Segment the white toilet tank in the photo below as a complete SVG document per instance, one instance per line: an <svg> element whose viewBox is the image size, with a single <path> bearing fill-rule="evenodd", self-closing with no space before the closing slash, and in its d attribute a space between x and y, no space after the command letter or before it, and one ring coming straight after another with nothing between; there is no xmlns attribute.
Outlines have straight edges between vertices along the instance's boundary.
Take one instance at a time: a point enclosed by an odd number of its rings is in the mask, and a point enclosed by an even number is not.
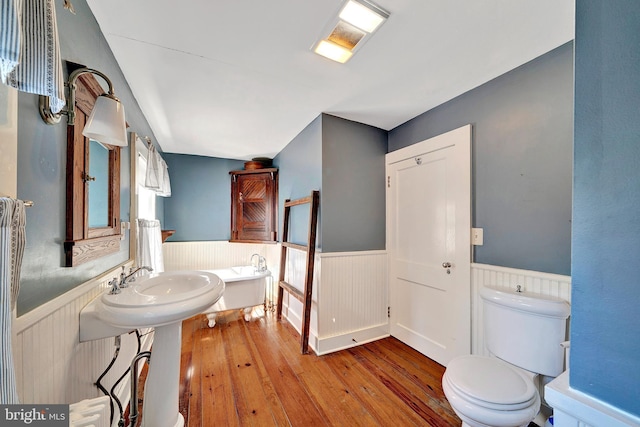
<svg viewBox="0 0 640 427"><path fill-rule="evenodd" d="M532 372L554 377L562 373L564 365L564 351L560 344L566 340L566 330L567 320L570 314L570 305L564 300L553 297L486 287L481 290L481 296L484 302L484 338L487 349L494 355L507 362Z"/></svg>

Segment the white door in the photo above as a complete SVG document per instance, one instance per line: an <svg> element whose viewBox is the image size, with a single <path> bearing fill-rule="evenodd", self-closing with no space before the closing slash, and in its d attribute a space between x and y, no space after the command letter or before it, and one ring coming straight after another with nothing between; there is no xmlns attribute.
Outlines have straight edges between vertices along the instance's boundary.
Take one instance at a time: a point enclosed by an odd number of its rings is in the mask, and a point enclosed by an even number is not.
<svg viewBox="0 0 640 427"><path fill-rule="evenodd" d="M386 155L387 185L387 248L390 258L390 327L392 335L439 363L446 366L452 358L470 353L470 302L471 162L471 124Z"/></svg>

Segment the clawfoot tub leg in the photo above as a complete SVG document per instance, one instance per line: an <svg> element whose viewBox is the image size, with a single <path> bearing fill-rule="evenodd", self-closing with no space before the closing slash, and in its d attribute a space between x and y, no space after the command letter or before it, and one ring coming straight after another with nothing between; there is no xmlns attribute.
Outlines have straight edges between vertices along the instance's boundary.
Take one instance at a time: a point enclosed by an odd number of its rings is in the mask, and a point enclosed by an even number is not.
<svg viewBox="0 0 640 427"><path fill-rule="evenodd" d="M207 313L206 316L208 320L208 325L211 329L212 328L214 327L216 323L217 313Z"/></svg>
<svg viewBox="0 0 640 427"><path fill-rule="evenodd" d="M244 316L244 320L246 321L250 321L251 319L251 317L252 307L248 307L243 309Z"/></svg>

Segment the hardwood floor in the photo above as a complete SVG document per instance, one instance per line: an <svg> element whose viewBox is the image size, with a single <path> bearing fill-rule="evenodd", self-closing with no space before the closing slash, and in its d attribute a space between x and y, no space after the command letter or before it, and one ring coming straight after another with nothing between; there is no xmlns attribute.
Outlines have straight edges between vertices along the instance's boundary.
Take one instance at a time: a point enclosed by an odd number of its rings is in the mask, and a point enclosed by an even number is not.
<svg viewBox="0 0 640 427"><path fill-rule="evenodd" d="M230 426L458 426L462 423L451 409L442 392L441 383L444 368L394 338L388 338L324 356L299 354L299 334L286 322L277 322L271 313L260 317L260 311L247 323L235 311L221 314L215 327L208 328L203 314L187 320L183 324L180 397L179 406L187 427Z"/></svg>

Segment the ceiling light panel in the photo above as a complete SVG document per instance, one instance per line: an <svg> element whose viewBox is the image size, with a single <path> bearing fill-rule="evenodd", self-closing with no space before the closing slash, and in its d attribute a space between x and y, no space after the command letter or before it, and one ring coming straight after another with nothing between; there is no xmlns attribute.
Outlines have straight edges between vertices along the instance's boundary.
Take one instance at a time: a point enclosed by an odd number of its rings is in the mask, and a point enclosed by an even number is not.
<svg viewBox="0 0 640 427"><path fill-rule="evenodd" d="M325 29L320 41L315 44L313 48L314 52L338 62L343 63L349 60L352 56L380 26L389 17L389 13L367 0L347 0Z"/></svg>
<svg viewBox="0 0 640 427"><path fill-rule="evenodd" d="M335 61L340 63L344 63L350 59L352 55L352 51L341 46L331 42L325 40L321 40L317 45L314 51L318 54Z"/></svg>
<svg viewBox="0 0 640 427"><path fill-rule="evenodd" d="M349 0L345 5L339 15L341 19L369 33L374 31L388 18L389 14L385 11L374 5L368 2L361 2L353 0Z"/></svg>

